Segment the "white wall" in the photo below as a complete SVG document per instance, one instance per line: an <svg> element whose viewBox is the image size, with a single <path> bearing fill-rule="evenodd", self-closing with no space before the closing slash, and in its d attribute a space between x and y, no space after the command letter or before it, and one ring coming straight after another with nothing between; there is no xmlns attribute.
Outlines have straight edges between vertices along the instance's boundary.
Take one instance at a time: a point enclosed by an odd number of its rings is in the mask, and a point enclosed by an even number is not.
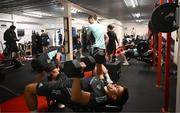
<svg viewBox="0 0 180 113"><path fill-rule="evenodd" d="M148 27L147 23L123 23L123 24L124 29L126 26L127 30L123 29L123 32L129 34L127 35L131 35L132 28L134 27L136 32L136 35L144 36L145 35L148 33Z"/></svg>
<svg viewBox="0 0 180 113"><path fill-rule="evenodd" d="M48 34L50 38L51 43L49 43L53 46L55 46L59 45L58 42L59 42L57 32L57 30L61 29L61 33L63 38L64 36L64 31L63 27L64 29L63 21L63 17L59 17L61 18L57 18L45 19L42 20L43 26L46 30L46 31Z"/></svg>
<svg viewBox="0 0 180 113"><path fill-rule="evenodd" d="M58 18L44 19L28 17L16 15L6 14L0 13L0 25L7 25L4 27L0 26L0 41L2 41L4 43L3 37L5 30L9 28L10 24L11 26L13 22L16 27L16 29L15 31L17 35L17 29L24 29L25 31L25 35L22 37L16 37L22 40L19 41L19 43L23 43L31 41L31 39L32 31L34 30L40 34L41 34L41 30L43 29L47 31L51 39L50 39L51 41L54 40L55 36L56 36L55 31L61 28L62 30L62 34L64 34L63 27L63 18ZM56 45L58 44L53 44ZM1 46L0 49L1 51Z"/></svg>
<svg viewBox="0 0 180 113"><path fill-rule="evenodd" d="M123 37L123 27L121 26L123 26L121 22L115 19L106 19L99 22L103 25L103 27L105 32L107 32L107 26L110 24L114 25L115 29L114 27L114 30L117 36L120 46L121 46Z"/></svg>
<svg viewBox="0 0 180 113"><path fill-rule="evenodd" d="M16 30L15 31L17 35L17 29L24 29L25 33L26 34L22 37L19 37L17 36L18 39L22 39L18 42L21 43L27 42L32 40L31 39L32 30L37 30L35 31L40 32L41 29L45 29L44 28L41 23L41 19L27 17L15 15L0 13L0 25L7 25L5 26L0 26L0 41L2 41L4 43L3 37L5 30L9 28L10 25L14 24L16 26ZM2 51L1 49L0 47L0 51Z"/></svg>

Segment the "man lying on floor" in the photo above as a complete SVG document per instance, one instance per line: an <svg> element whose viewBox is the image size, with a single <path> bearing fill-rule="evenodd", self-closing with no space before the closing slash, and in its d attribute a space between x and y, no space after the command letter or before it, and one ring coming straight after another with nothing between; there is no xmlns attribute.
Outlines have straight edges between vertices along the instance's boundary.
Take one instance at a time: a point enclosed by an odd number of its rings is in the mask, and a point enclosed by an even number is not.
<svg viewBox="0 0 180 113"><path fill-rule="evenodd" d="M128 91L127 87L115 84L109 83L105 80L104 71L107 71L103 65L104 64L98 64L97 62L96 67L97 72L98 70L98 75L90 78L69 78L54 65L49 66L49 74L51 74L53 78L57 79L53 81L42 82L38 83L32 83L26 86L25 91L25 97L27 105L30 111L33 112L37 111L37 95L44 96L50 96L50 97L58 102L62 103L71 108L70 104L71 105L75 103L82 105L88 106L92 108L96 108L99 106L106 105L106 104L122 106L125 104L128 98ZM80 65L82 68L86 67L85 63L81 61Z"/></svg>

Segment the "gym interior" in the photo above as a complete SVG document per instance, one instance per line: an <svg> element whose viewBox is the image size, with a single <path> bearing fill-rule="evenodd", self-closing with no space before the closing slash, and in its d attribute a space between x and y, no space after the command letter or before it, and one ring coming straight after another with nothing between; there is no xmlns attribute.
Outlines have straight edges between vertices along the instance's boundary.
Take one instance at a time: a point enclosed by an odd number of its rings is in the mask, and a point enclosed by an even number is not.
<svg viewBox="0 0 180 113"><path fill-rule="evenodd" d="M0 3L0 99L0 113L15 112L27 112L31 113L46 112L180 112L180 67L178 66L180 58L180 45L179 40L180 32L178 31L180 24L180 14L179 10L180 0L85 0L7 0L1 0ZM68 80L71 80L71 85L66 88L65 81L57 78L63 74L67 76ZM109 87L121 88L122 94L116 95L108 92L113 91ZM41 91L41 87L57 82L58 86L46 86L51 89L43 89L49 91L48 94ZM83 80L91 78L87 90L83 85ZM110 98L115 100L122 97L119 103L113 103L108 101ZM94 82L94 78L97 82L96 86L91 86ZM124 94L125 86L129 90ZM106 98L102 97L102 91ZM59 74L54 78L55 73ZM58 95L59 90L62 94ZM59 71L54 71L55 68ZM103 80L103 83L98 82Z"/></svg>

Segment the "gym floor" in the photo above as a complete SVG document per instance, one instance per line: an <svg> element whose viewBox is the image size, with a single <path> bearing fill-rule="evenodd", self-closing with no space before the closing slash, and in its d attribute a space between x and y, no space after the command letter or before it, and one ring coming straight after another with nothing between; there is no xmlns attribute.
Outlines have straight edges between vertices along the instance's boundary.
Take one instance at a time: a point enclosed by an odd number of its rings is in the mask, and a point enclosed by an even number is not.
<svg viewBox="0 0 180 113"><path fill-rule="evenodd" d="M145 63L132 59L129 66L121 66L122 71L120 76L120 80L117 82L127 85L129 89L129 97L128 102L124 105L123 112L161 112L161 108L163 107L163 99L164 95L163 88L157 88L155 87L157 76L157 67L152 67ZM32 82L35 77L35 72L31 69L30 62L31 61L27 61L25 66L20 68L16 70L10 70L6 72L6 76L5 78L0 84L5 86L12 90L18 94L24 93L23 92L24 88L28 83ZM169 103L170 112L174 112L175 111L176 87L176 76L170 76L170 105ZM7 100L14 97L14 96L4 90L0 88L0 103L2 103L6 101L9 101ZM162 79L164 79L164 72L162 75ZM163 87L163 80L161 80L161 83Z"/></svg>

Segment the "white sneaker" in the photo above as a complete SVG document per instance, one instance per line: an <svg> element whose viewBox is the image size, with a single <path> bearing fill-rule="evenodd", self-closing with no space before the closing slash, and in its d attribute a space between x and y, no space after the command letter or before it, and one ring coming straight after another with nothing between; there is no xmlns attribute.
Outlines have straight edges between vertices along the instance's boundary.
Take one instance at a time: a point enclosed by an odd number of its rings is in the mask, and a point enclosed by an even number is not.
<svg viewBox="0 0 180 113"><path fill-rule="evenodd" d="M123 65L129 65L129 63L128 62L124 62L124 63L121 64Z"/></svg>

